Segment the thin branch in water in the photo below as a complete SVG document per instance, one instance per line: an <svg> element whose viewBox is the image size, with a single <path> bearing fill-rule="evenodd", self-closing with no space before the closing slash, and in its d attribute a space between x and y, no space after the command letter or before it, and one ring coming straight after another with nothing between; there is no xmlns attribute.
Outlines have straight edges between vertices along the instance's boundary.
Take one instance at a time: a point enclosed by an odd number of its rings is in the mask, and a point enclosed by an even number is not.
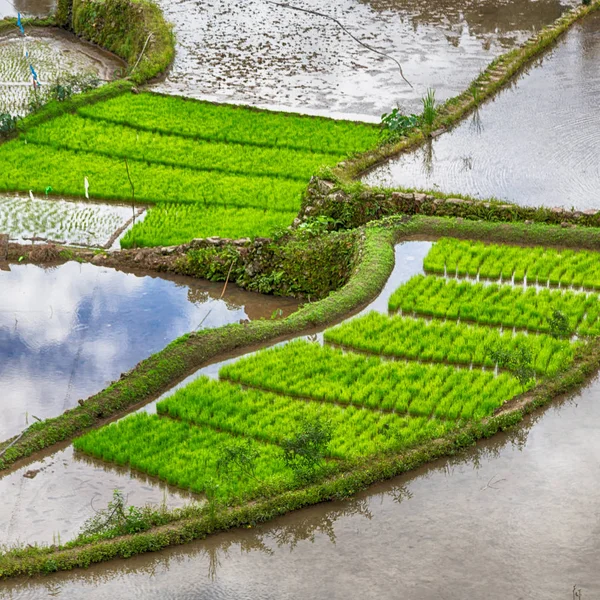
<svg viewBox="0 0 600 600"><path fill-rule="evenodd" d="M129 168L127 158L124 159L125 162L126 170L128 178L131 188L132 198L133 220L133 225L135 225L135 190L133 182L131 177Z"/></svg>
<svg viewBox="0 0 600 600"><path fill-rule="evenodd" d="M370 51L389 59L395 62L399 69L402 78L412 89L413 86L406 78L403 73L402 65L397 59L368 45L354 35L337 19L329 15L312 10L302 8L285 3L281 3L270 0L266 0L269 4L313 15L328 19L334 22L348 35L356 42Z"/></svg>
<svg viewBox="0 0 600 600"><path fill-rule="evenodd" d="M226 290L229 280L235 261L236 260L233 260L230 266L229 270L224 287L221 294L220 299L222 299L225 294Z"/></svg>

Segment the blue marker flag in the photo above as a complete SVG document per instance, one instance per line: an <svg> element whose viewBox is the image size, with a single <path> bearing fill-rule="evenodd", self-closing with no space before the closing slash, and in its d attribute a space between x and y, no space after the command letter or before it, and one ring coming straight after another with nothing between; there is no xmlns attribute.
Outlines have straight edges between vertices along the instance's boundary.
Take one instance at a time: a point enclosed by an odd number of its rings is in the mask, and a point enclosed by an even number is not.
<svg viewBox="0 0 600 600"><path fill-rule="evenodd" d="M22 14L18 13L17 25L23 35L25 35L24 27L23 26L21 20L21 15Z"/></svg>
<svg viewBox="0 0 600 600"><path fill-rule="evenodd" d="M32 74L34 81L38 86L41 86L41 83L39 82L37 74L35 70L31 64L30 65L30 70Z"/></svg>

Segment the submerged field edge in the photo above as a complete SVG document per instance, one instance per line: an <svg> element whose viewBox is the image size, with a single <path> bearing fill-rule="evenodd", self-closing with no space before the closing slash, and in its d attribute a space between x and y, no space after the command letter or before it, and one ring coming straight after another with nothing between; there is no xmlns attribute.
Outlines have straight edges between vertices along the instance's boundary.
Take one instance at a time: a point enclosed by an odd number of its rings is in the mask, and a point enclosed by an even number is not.
<svg viewBox="0 0 600 600"><path fill-rule="evenodd" d="M254 525L314 504L346 498L373 484L405 473L434 460L454 455L481 440L515 426L527 415L558 397L577 390L600 369L600 339L595 339L581 352L573 366L556 377L540 385L527 395L505 405L493 416L478 423L470 423L453 434L426 443L413 450L397 455L385 455L375 459L348 461L348 469L325 481L240 507L229 509L222 507L212 508L208 505L172 511L165 516L163 525L145 532L81 545L70 544L60 547L31 547L9 551L0 556L0 579L49 573L87 567L93 564L119 558L125 558L182 544L237 527Z"/></svg>
<svg viewBox="0 0 600 600"><path fill-rule="evenodd" d="M592 12L600 8L600 0L594 0L588 5L582 4L566 11L557 19L531 36L526 42L494 59L481 74L472 81L468 88L458 95L449 99L438 107L438 114L428 133L418 128L413 130L409 135L392 142L383 142L374 149L358 154L354 157L339 163L332 172L343 181L347 183L357 179L375 167L397 155L420 146L429 138L431 132L436 136L446 131L477 109L482 103L491 98L524 69L530 63L547 49L575 23Z"/></svg>
<svg viewBox="0 0 600 600"><path fill-rule="evenodd" d="M71 439L88 428L101 424L110 418L122 414L135 405L147 403L202 366L228 354L256 345L297 335L306 330L331 324L363 306L380 292L392 271L394 263L393 232L380 229L370 229L363 232L358 243L355 267L348 283L322 300L307 304L287 318L268 320L263 319L244 324L231 324L218 328L185 334L154 355L143 361L107 388L57 417L33 424L12 447L7 448L16 438L0 443L0 449L0 472L18 461L59 442Z"/></svg>

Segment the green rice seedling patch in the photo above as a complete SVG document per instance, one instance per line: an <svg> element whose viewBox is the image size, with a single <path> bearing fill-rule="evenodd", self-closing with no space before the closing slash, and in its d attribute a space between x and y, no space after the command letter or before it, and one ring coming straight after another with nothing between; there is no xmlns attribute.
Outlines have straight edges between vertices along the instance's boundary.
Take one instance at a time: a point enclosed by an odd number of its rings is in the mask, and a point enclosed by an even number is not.
<svg viewBox="0 0 600 600"><path fill-rule="evenodd" d="M415 314L453 320L469 321L488 326L501 326L543 332L551 331L550 322L554 311L560 311L567 318L570 330L584 336L600 334L600 299L597 294L588 294L570 291L516 287L508 285L474 283L429 276L417 275L392 294L389 301L389 311L402 310L405 315Z"/></svg>
<svg viewBox="0 0 600 600"><path fill-rule="evenodd" d="M303 341L296 341L255 354L223 367L219 373L222 378L241 384L294 396L376 409L392 410L414 416L433 416L449 419L478 419L489 415L497 408L523 391L516 378L506 372L496 376L492 371L471 370L436 364L422 364L414 362L386 361L337 349Z"/></svg>
<svg viewBox="0 0 600 600"><path fill-rule="evenodd" d="M137 200L149 202L165 201L197 203L201 206L218 206L224 208L239 207L288 212L297 210L306 184L302 182L266 177L229 176L224 174L152 164L139 161L130 161L129 166L132 178L135 182L135 196ZM3 166L0 176L0 189L11 191L32 189L35 193L43 193L48 186L52 187L53 193L71 196L82 196L84 192L84 179L88 179L90 196L111 200L131 198L131 190L123 160L81 152L66 150L59 150L46 146L27 144L26 140L18 139L0 146L0 156Z"/></svg>
<svg viewBox="0 0 600 600"><path fill-rule="evenodd" d="M473 326L464 323L433 321L395 316L390 317L376 312L371 312L366 315L346 322L324 333L325 341L352 349L387 356L426 361L455 363L461 365L483 365L494 368L495 363L491 356L490 350L500 348L512 351L521 346L527 346L532 354L534 367L538 375L554 375L572 364L576 350L582 343L556 339L548 335L527 335L522 333L502 332L496 329Z"/></svg>
<svg viewBox="0 0 600 600"><path fill-rule="evenodd" d="M320 420L329 424L332 430L332 438L328 448L328 455L340 459L373 455L390 450L401 450L428 439L440 437L454 427L451 423L434 419L409 417L348 406L344 407L328 403L298 400L275 394L252 389L244 390L238 385L222 381L218 382L205 378L200 378L156 405L158 413L198 425L212 427L224 432L251 437L264 442L279 443L295 434L300 422Z"/></svg>
<svg viewBox="0 0 600 600"><path fill-rule="evenodd" d="M516 283L526 282L530 284L571 286L593 290L600 290L600 253L589 251L560 250L540 247L531 248L501 245L459 240L451 238L443 238L433 245L424 262L426 272L461 276L468 275L497 281L501 276L504 281L512 280Z"/></svg>
<svg viewBox="0 0 600 600"><path fill-rule="evenodd" d="M249 108L195 101L172 96L165 96L143 93L138 95L124 95L96 105L83 107L77 111L83 116L101 119L151 132L172 133L202 140L290 149L339 155L345 155L365 151L378 143L379 128L375 125L292 114L254 110Z"/></svg>
<svg viewBox="0 0 600 600"><path fill-rule="evenodd" d="M262 444L249 440L252 451L256 451L258 455L253 476L238 475L224 478L219 472L219 461L222 449L237 439L229 434L154 415L139 412L120 421L90 432L74 441L75 448L94 457L134 469L148 475L156 477L169 484L198 493L209 492L226 501L243 501L259 496L265 487L272 489L289 489L292 485L292 474L283 461L283 453L279 447L269 444Z"/></svg>
<svg viewBox="0 0 600 600"><path fill-rule="evenodd" d="M127 248L145 246L171 246L185 243L195 238L203 238L213 236L219 236L223 238L260 237L271 237L275 232L290 226L298 213L290 212L268 211L250 208L236 208L206 207L196 204L161 203L148 211L144 220L137 223L129 230L121 241L121 248Z"/></svg>
<svg viewBox="0 0 600 600"><path fill-rule="evenodd" d="M29 142L61 149L74 150L116 158L140 160L148 163L233 174L265 176L298 180L306 183L320 166L335 163L343 158L343 154L335 155L282 148L261 147L232 143L200 141L176 135L147 132L124 126L68 114L47 122L25 133L23 137Z"/></svg>

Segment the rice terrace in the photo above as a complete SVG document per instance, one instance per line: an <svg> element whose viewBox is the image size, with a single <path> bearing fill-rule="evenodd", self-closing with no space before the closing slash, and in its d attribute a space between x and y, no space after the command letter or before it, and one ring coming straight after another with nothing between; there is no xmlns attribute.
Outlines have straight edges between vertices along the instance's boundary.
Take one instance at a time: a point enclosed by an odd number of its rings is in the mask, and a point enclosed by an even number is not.
<svg viewBox="0 0 600 600"><path fill-rule="evenodd" d="M597 517L600 397L600 0L321 1L317 0L0 0L0 598L208 598L600 599L599 542Z"/></svg>

